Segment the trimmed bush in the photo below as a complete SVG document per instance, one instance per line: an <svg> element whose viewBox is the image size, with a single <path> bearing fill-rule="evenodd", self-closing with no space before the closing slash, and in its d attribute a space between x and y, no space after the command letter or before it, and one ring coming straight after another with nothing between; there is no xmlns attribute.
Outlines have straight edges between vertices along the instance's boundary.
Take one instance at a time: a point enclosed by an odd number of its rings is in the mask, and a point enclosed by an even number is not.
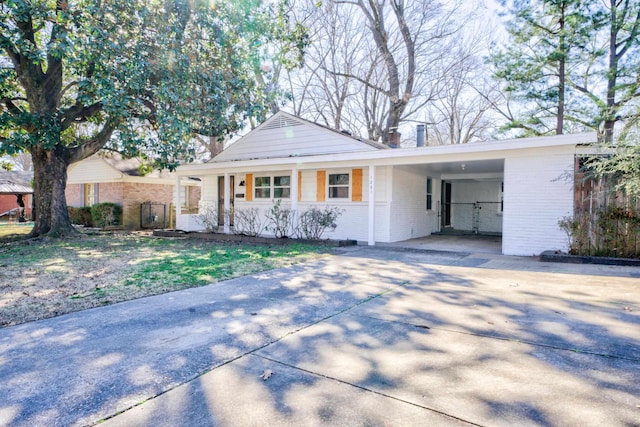
<svg viewBox="0 0 640 427"><path fill-rule="evenodd" d="M121 224L122 208L117 204L109 202L95 204L91 208L91 216L96 227L104 227L117 225Z"/></svg>
<svg viewBox="0 0 640 427"><path fill-rule="evenodd" d="M80 225L88 227L92 227L93 223L91 211L91 207L68 207L68 211L70 220L73 224Z"/></svg>
<svg viewBox="0 0 640 427"><path fill-rule="evenodd" d="M337 226L335 222L340 215L342 214L343 210L336 207L326 207L322 209L314 207L300 214L296 234L299 238L303 237L310 240L320 240L324 234L329 229L335 229Z"/></svg>

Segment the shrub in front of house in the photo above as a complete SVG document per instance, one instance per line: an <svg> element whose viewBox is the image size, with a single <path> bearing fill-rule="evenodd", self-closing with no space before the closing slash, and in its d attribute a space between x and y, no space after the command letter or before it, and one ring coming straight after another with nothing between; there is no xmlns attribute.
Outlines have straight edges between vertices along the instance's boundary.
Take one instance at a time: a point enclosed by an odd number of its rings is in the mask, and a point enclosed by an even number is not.
<svg viewBox="0 0 640 427"><path fill-rule="evenodd" d="M314 207L300 214L296 232L297 237L312 240L320 240L327 230L336 228L336 220L343 212L343 210L336 207L326 207L322 209Z"/></svg>
<svg viewBox="0 0 640 427"><path fill-rule="evenodd" d="M613 257L640 258L640 211L629 207L609 206L603 209L580 213L573 217L562 218L559 222L559 227L567 233L571 254L578 255L605 256Z"/></svg>
<svg viewBox="0 0 640 427"><path fill-rule="evenodd" d="M207 232L217 232L219 225L219 217L217 209L214 207L209 206L205 207L201 207L198 214L195 217L196 222L205 228Z"/></svg>
<svg viewBox="0 0 640 427"><path fill-rule="evenodd" d="M289 208L281 207L281 200L279 199L274 201L272 207L266 214L266 225L265 229L272 232L276 238L286 238L291 236L292 229L293 211Z"/></svg>
<svg viewBox="0 0 640 427"><path fill-rule="evenodd" d="M91 216L95 227L104 227L113 226L121 224L122 208L117 204L109 202L102 203L99 203L91 206Z"/></svg>
<svg viewBox="0 0 640 427"><path fill-rule="evenodd" d="M93 222L90 207L68 207L68 211L70 220L72 224L85 226L88 227L93 227Z"/></svg>
<svg viewBox="0 0 640 427"><path fill-rule="evenodd" d="M264 225L264 221L258 208L248 208L244 209L234 209L234 224L233 233L240 235L244 235L254 237L259 237L263 231Z"/></svg>

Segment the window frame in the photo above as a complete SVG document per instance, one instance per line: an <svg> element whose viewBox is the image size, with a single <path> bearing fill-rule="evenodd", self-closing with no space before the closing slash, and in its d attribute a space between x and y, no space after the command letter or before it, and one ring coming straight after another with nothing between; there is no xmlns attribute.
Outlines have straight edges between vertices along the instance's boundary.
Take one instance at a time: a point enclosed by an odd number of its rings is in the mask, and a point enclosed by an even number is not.
<svg viewBox="0 0 640 427"><path fill-rule="evenodd" d="M274 199L291 199L291 175L273 175L273 195ZM278 179L286 178L288 181L288 185L276 185L278 180ZM282 192L280 196L276 196L277 190L282 190ZM282 193L287 193L284 196Z"/></svg>
<svg viewBox="0 0 640 427"><path fill-rule="evenodd" d="M254 189L253 187L253 200L259 199L263 200L266 199L291 199L291 175L256 175L253 178ZM288 185L284 185L280 182L278 182L284 178L288 181ZM280 195L276 197L276 193L280 193ZM266 192L266 196L262 195ZM266 179L267 184L264 183ZM259 181L261 185L258 185ZM279 185L276 185L277 181Z"/></svg>
<svg viewBox="0 0 640 427"><path fill-rule="evenodd" d="M327 199L340 200L351 200L351 188L352 182L351 171L346 172L337 172L331 173L327 172L327 183L326 181L327 189ZM331 184L331 177L339 175L345 175L347 178L347 184ZM344 197L332 195L332 189L338 189L341 188L346 188L348 193Z"/></svg>
<svg viewBox="0 0 640 427"><path fill-rule="evenodd" d="M267 175L259 175L261 176L256 175L253 179L254 179L254 183L253 194L254 199L271 199L271 182L272 184L271 176ZM267 180L267 184L265 186L264 183L265 178ZM262 192L266 190L266 196L264 196ZM259 186L258 182L260 180L261 184Z"/></svg>

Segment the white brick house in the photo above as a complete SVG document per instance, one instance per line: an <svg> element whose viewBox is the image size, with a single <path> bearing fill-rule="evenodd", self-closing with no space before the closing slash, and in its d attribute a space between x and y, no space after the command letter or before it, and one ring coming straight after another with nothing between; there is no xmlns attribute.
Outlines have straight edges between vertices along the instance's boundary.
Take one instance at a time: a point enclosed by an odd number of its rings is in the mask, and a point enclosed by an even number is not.
<svg viewBox="0 0 640 427"><path fill-rule="evenodd" d="M502 235L502 253L509 255L533 255L549 249L567 250L567 236L558 228L558 220L573 213L574 187L574 160L579 146L595 142L595 134L579 134L443 146L392 149L338 132L280 111L207 163L187 165L178 168L176 185L180 186L189 178L200 178L202 183L200 206L215 206L222 210L255 207L264 212L272 206L274 199L281 198L283 204L299 212L311 206L336 206L345 210L337 222L337 228L325 237L336 239L354 239L374 246L376 242L395 242L451 230ZM178 215L176 228L189 231L202 229L193 215ZM225 218L224 230L230 233L232 218Z"/></svg>

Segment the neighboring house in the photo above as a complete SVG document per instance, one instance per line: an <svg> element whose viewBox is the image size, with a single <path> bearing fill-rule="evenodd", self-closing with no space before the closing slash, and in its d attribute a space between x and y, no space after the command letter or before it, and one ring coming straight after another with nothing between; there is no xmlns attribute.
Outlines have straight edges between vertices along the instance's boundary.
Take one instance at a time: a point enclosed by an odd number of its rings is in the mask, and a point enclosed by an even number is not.
<svg viewBox="0 0 640 427"><path fill-rule="evenodd" d="M138 159L123 159L119 154L108 152L100 152L69 167L67 178L66 197L68 206L74 207L91 206L96 203L111 202L120 205L123 210L123 226L130 229L149 228L161 228L170 225L170 219L174 214L169 211L173 204L176 178L173 172L154 170L145 174L143 163ZM181 187L181 212L188 213L193 206L197 207L200 196L200 183L195 180L190 180ZM140 206L151 201L151 206Z"/></svg>
<svg viewBox="0 0 640 427"><path fill-rule="evenodd" d="M24 204L24 218L31 219L33 196L33 190L32 186L33 172L13 171L0 171L0 217L4 218L17 219L19 214L19 207L17 199L17 195L22 195L22 200Z"/></svg>
<svg viewBox="0 0 640 427"><path fill-rule="evenodd" d="M281 198L284 204L298 212L313 206L337 206L345 211L337 220L337 228L325 237L336 239L354 239L373 245L377 242L397 242L448 230L502 235L502 253L510 255L535 255L550 249L568 250L567 236L558 226L559 219L573 214L574 192L574 161L580 145L596 142L596 134L578 134L442 146L391 149L376 143L349 136L280 111L207 163L181 166L177 169L179 187L196 177L202 180L201 209L212 206L220 209L256 207L264 213L271 207L275 198ZM194 215L178 215L176 228L190 231L203 229ZM223 229L229 233L233 220L231 216Z"/></svg>

